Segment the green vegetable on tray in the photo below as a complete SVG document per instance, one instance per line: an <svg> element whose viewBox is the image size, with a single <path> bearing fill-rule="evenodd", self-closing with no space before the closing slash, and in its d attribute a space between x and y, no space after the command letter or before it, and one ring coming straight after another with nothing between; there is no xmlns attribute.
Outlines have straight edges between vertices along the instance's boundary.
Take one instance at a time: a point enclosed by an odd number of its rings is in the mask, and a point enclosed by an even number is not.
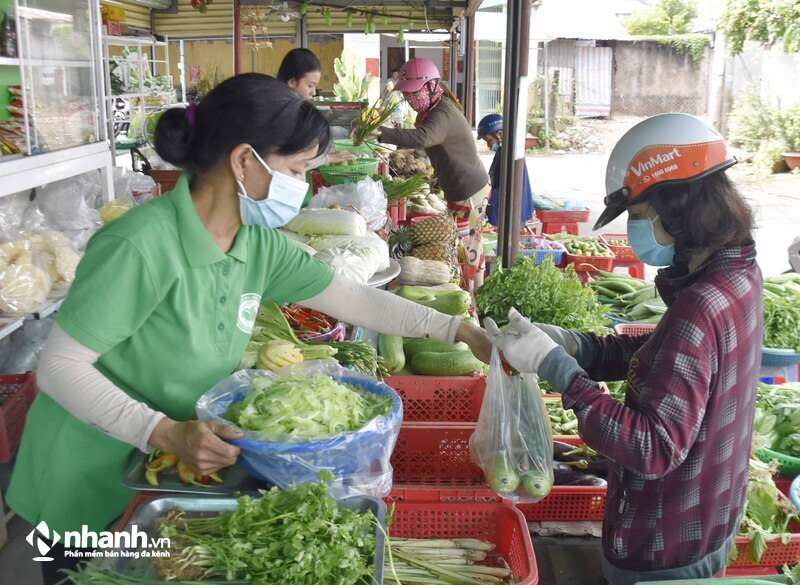
<svg viewBox="0 0 800 585"><path fill-rule="evenodd" d="M321 374L311 376L299 375L288 377L254 377L253 382L254 390L242 400L231 405L225 414L225 418L240 428L250 431L256 431L263 440L279 442L304 441L358 430L375 417L387 413L391 406L391 400L377 397Z"/></svg>
<svg viewBox="0 0 800 585"><path fill-rule="evenodd" d="M591 287L584 286L570 265L563 272L554 266L551 256L547 257L542 264L537 265L534 256L518 257L514 267L506 269L496 268L476 294L477 307L483 317L491 317L500 325L507 323L509 308L514 307L522 314L533 322L552 324L568 329L606 333L606 309L597 303L597 296Z"/></svg>
<svg viewBox="0 0 800 585"><path fill-rule="evenodd" d="M371 584L375 549L374 525L378 521L371 512L361 513L341 507L328 495L326 486L318 484L302 484L285 490L276 488L261 492L261 498L239 497L236 510L211 517L188 517L181 511L174 510L161 520L160 535L170 539L170 557L154 560L160 575L164 580L222 578L228 580L246 580L255 585L307 585L311 583Z"/></svg>
<svg viewBox="0 0 800 585"><path fill-rule="evenodd" d="M589 286L595 290L600 301L610 306L610 315L625 320L640 323L657 324L666 310L666 306L660 298L654 284L625 275L601 271L597 271L594 278L589 281Z"/></svg>

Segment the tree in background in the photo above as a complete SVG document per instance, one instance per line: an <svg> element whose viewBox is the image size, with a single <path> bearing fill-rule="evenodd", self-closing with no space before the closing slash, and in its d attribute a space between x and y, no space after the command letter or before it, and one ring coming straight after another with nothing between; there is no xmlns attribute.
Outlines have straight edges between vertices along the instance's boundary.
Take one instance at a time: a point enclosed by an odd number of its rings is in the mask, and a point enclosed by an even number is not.
<svg viewBox="0 0 800 585"><path fill-rule="evenodd" d="M752 41L769 46L781 46L787 52L800 52L800 0L728 0L718 23L719 28L727 37L729 50L732 55L740 54L746 41Z"/></svg>
<svg viewBox="0 0 800 585"><path fill-rule="evenodd" d="M650 9L639 11L622 21L628 33L634 36L673 35L687 34L691 32L691 25L697 14L696 3L692 0L660 0Z"/></svg>

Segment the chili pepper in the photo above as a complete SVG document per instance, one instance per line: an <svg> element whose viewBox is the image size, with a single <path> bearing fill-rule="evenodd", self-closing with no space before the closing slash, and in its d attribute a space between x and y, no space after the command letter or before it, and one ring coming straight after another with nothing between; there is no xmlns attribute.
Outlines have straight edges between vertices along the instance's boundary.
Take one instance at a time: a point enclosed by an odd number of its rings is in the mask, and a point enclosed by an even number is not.
<svg viewBox="0 0 800 585"><path fill-rule="evenodd" d="M200 487L208 487L208 476L202 476L190 466L182 461L178 461L177 467L180 480L184 483L190 485L194 485Z"/></svg>
<svg viewBox="0 0 800 585"><path fill-rule="evenodd" d="M173 467L178 463L178 456L171 453L163 453L162 455L151 461L147 465L147 470L149 471L158 472L168 468Z"/></svg>
<svg viewBox="0 0 800 585"><path fill-rule="evenodd" d="M150 485L157 486L159 485L158 478L158 472L148 468L145 472L145 477L147 481Z"/></svg>
<svg viewBox="0 0 800 585"><path fill-rule="evenodd" d="M221 483L223 482L223 478L219 475L219 472L214 472L208 475L209 478L217 483Z"/></svg>

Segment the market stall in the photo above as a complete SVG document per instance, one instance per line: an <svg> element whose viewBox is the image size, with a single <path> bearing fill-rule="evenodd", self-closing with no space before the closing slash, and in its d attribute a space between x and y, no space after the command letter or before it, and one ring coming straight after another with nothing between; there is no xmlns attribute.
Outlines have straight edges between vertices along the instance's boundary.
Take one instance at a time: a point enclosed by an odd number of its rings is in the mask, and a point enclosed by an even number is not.
<svg viewBox="0 0 800 585"><path fill-rule="evenodd" d="M87 568L67 575L72 585L152 585L165 582L438 584L543 584L537 564L537 537L588 522L595 534L606 513L610 460L588 445L578 433L579 421L569 404L542 378L508 375L498 357L488 366L466 344L379 334L294 303L256 302L247 308L253 331L235 371L204 392L191 408L193 415L243 433L230 441L242 450L236 464L204 475L169 451L134 452L119 479L130 492L131 502L114 529L123 533L146 532L146 547L115 545ZM580 235L590 211L557 199L546 202L526 226L513 225L513 197L503 200L501 230L486 229L483 250L501 259L480 289L467 291L462 241L471 229L451 216L429 159L412 150L390 149L369 140L372 132L390 119L394 103L381 101L371 104L323 105L333 122L355 133L334 145L355 155L354 161L320 167L310 175L313 198L280 232L301 250L332 268L334 273L466 322L506 324L511 307L533 322L599 335L651 335L668 309L624 234ZM764 280L764 348L757 404L746 511L728 566L729 575L774 575L800 558L800 516L794 479L800 472L800 397L796 383L800 358L800 277L793 273ZM95 168L95 159L75 167L25 205L2 208L3 225L14 224L0 242L0 314L3 337L56 311L72 279L86 241L98 228L159 193L152 180L117 170L114 203L96 178L74 178L71 171ZM40 352L49 328L38 325L2 348L0 363L23 371L0 375L0 461L12 460L21 436L25 413L36 395L32 364L21 359ZM135 144L151 141L146 95L112 88L108 104L131 99L127 115L140 110ZM143 75L142 44L157 48L161 42L119 39L105 43L137 46L134 69L127 68L130 55L116 63L140 90L160 76ZM624 380L601 384L601 392L624 404L628 391ZM98 135L124 135L110 118L93 122ZM26 138L20 145L34 158L33 124L23 115ZM513 151L506 162L505 187L515 182ZM374 29L376 14L358 9L368 32ZM29 227L30 215L43 216L42 223ZM64 206L77 211L64 221Z"/></svg>

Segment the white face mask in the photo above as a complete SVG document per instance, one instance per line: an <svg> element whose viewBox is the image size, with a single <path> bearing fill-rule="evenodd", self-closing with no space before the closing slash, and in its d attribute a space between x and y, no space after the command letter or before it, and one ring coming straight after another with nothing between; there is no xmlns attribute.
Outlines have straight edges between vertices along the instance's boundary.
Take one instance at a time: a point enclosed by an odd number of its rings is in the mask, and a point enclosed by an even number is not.
<svg viewBox="0 0 800 585"><path fill-rule="evenodd" d="M235 180L239 188L240 210L240 216L243 225L256 225L267 228L279 228L286 224L298 214L309 188L308 184L287 174L272 170L254 149L253 155L272 177L269 185L267 198L257 201L249 197L243 184L239 179Z"/></svg>

